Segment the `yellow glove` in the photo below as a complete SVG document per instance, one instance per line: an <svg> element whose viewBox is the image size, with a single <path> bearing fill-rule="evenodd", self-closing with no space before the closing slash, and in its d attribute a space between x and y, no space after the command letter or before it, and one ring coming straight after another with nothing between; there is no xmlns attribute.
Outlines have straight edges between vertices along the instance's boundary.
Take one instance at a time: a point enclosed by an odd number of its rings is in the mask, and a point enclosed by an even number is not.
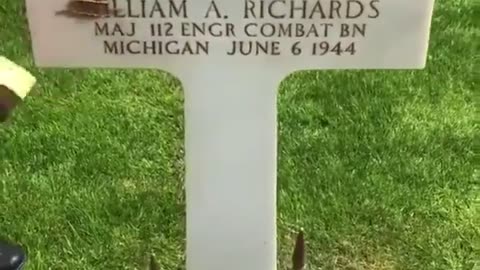
<svg viewBox="0 0 480 270"><path fill-rule="evenodd" d="M6 121L13 110L28 94L36 83L36 79L30 72L6 58L0 55L0 122Z"/></svg>

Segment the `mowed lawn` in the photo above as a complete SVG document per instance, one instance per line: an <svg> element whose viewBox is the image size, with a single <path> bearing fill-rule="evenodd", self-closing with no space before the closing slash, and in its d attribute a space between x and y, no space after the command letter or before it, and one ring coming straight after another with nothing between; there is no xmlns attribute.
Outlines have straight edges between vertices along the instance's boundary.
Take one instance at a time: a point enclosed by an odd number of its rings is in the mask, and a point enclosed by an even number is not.
<svg viewBox="0 0 480 270"><path fill-rule="evenodd" d="M478 58L479 27L474 24L480 13L473 0L436 1L427 69L417 71L352 71L302 72L284 79L279 100L279 183L278 196L279 270L286 270L290 259L294 233L300 227L306 228L309 269L376 270L398 269L413 270L480 270L480 190L479 175L475 168L474 141L480 139L475 115L475 63ZM148 253L154 253L164 269L184 269L185 225L183 127L183 104L181 86L177 80L159 71L119 70L41 70L33 65L26 20L22 15L22 1L3 0L0 9L0 53L30 69L39 78L36 87L8 124L0 127L0 238L16 241L27 248L29 255L28 269L143 269Z"/></svg>

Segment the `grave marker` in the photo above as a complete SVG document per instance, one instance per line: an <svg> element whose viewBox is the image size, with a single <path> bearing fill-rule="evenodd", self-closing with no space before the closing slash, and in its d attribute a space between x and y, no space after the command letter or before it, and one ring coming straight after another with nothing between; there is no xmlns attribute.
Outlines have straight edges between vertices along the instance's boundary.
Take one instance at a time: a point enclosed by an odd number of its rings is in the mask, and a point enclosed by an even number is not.
<svg viewBox="0 0 480 270"><path fill-rule="evenodd" d="M430 25L434 0L237 0L84 0L67 8L67 0L27 0L27 10L35 60L38 66L56 68L153 68L167 71L181 79L185 92L187 229L187 270L276 270L276 202L277 112L276 108L277 88L281 80L292 72L310 69L419 69L425 67Z"/></svg>

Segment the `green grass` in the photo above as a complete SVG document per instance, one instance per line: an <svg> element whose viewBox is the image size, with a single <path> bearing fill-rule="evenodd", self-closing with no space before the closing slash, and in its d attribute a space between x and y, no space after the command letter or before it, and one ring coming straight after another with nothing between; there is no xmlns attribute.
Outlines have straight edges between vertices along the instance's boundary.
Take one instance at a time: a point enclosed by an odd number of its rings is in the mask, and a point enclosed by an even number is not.
<svg viewBox="0 0 480 270"><path fill-rule="evenodd" d="M283 82L279 102L279 188L278 193L280 264L288 263L292 245L292 231L304 226L308 241L310 269L374 270L405 269L480 270L480 185L473 142L480 138L476 118L474 64L480 31L473 19L479 10L472 0L437 1L432 29L428 67L420 71L354 71L304 72L292 75ZM40 70L33 65L25 18L19 16L23 1L4 0L0 9L0 53L33 71L39 80L34 92L17 111L9 124L0 128L0 237L19 242L29 250L28 269L140 269L148 252L154 252L165 269L175 269L184 262L183 125L182 93L177 80L157 71Z"/></svg>

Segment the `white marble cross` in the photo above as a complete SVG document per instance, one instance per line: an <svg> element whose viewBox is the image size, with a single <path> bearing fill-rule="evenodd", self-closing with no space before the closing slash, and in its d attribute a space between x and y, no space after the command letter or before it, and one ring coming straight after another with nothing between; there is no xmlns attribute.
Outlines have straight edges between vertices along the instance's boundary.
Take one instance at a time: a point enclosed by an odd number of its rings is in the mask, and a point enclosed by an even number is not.
<svg viewBox="0 0 480 270"><path fill-rule="evenodd" d="M36 65L47 68L153 68L167 71L181 79L185 93L187 244L187 270L276 270L276 225L277 89L281 80L292 72L310 69L420 69L425 66L434 0L163 0L108 0L109 13L102 4L102 0L85 0L70 5L69 12L65 12L67 0L27 0L27 9ZM107 18L96 15L109 14Z"/></svg>

